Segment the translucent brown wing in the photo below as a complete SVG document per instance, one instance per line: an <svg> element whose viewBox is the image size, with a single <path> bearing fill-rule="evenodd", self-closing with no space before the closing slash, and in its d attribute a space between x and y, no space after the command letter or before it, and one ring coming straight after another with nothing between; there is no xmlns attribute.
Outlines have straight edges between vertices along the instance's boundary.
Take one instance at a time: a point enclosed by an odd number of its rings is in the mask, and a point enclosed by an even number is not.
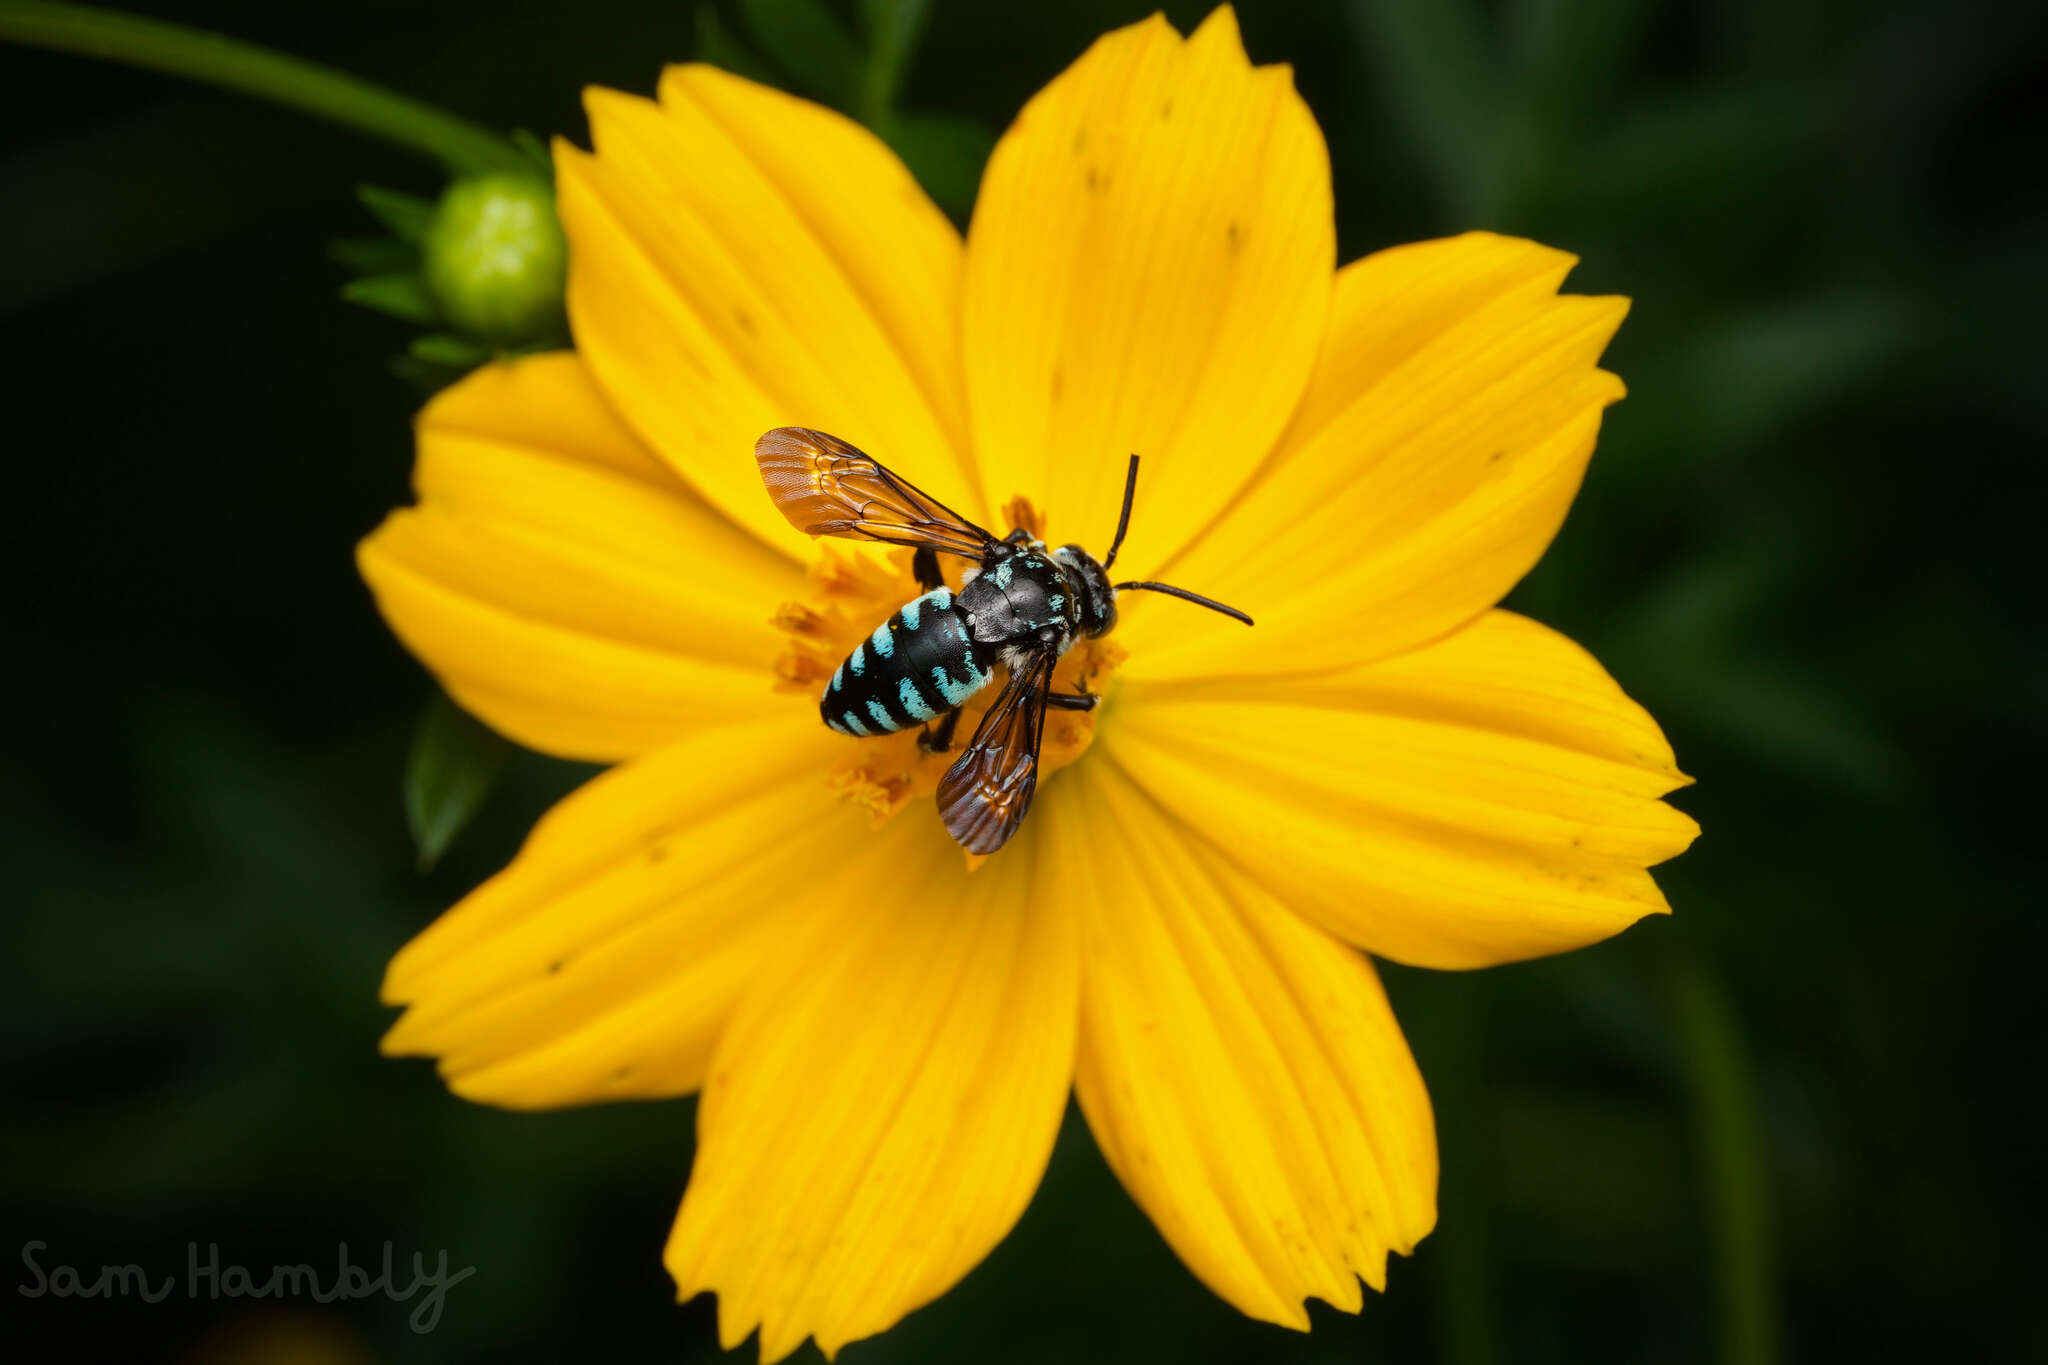
<svg viewBox="0 0 2048 1365"><path fill-rule="evenodd" d="M797 426L772 429L757 440L755 451L758 467L771 498L791 523L806 534L844 536L980 558L993 537L851 445L826 433Z"/></svg>
<svg viewBox="0 0 2048 1365"><path fill-rule="evenodd" d="M1002 693L984 716L966 750L941 779L936 801L947 830L968 853L987 854L996 851L1016 832L1030 806L1035 788L1038 754L1055 658L1049 651L1037 656L1029 667L1013 672Z"/></svg>

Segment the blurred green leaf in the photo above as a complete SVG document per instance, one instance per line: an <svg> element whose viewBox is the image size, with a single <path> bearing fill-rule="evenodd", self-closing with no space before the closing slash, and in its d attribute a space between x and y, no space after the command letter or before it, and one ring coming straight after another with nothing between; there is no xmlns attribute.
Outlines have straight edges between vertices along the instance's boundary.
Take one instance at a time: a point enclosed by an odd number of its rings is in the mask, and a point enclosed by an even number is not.
<svg viewBox="0 0 2048 1365"><path fill-rule="evenodd" d="M1667 1255L1684 1244L1689 1208L1688 1174L1679 1126L1661 1105L1558 1089L1501 1085L1494 1090L1484 1122L1491 1135L1485 1176L1505 1215L1516 1223L1517 1241L1556 1261L1621 1269L1639 1263L1646 1252Z"/></svg>
<svg viewBox="0 0 2048 1365"><path fill-rule="evenodd" d="M1601 102L1612 98L1617 78L1640 45L1649 24L1662 8L1655 0L1510 0L1504 14L1506 45L1528 97L1545 118L1561 126L1587 114Z"/></svg>
<svg viewBox="0 0 2048 1365"><path fill-rule="evenodd" d="M1738 445L1750 442L1871 382L1912 343L1916 333L1915 311L1900 297L1863 295L1787 302L1734 317L1700 330L1684 349L1673 356L1673 370L1660 375L1671 387L1656 401L1678 403L1690 414L1691 440Z"/></svg>
<svg viewBox="0 0 2048 1365"><path fill-rule="evenodd" d="M862 121L877 128L895 105L912 56L929 17L930 0L863 0L861 12L869 49L862 80L859 110Z"/></svg>
<svg viewBox="0 0 2048 1365"><path fill-rule="evenodd" d="M1497 145L1498 83L1487 20L1473 0L1354 0L1349 11L1379 86L1429 175L1437 183L1451 221L1474 227L1496 225L1500 191Z"/></svg>
<svg viewBox="0 0 2048 1365"><path fill-rule="evenodd" d="M695 11L693 44L692 51L695 59L758 82L775 85L775 78L762 61L725 27L714 8L706 4Z"/></svg>
<svg viewBox="0 0 2048 1365"><path fill-rule="evenodd" d="M1728 212L1728 200L1744 187L1763 187L1784 176L1798 159L1810 153L1816 96L1800 87L1776 86L1720 86L1685 93L1638 110L1598 138L1584 141L1566 168L1559 194L1576 216L1601 218L1608 227L1682 219L1706 210Z"/></svg>
<svg viewBox="0 0 2048 1365"><path fill-rule="evenodd" d="M374 216L401 239L410 242L418 242L423 236L435 210L432 201L375 185L364 184L357 187L357 198Z"/></svg>
<svg viewBox="0 0 2048 1365"><path fill-rule="evenodd" d="M2036 443L2048 432L2048 384L2043 384L2040 360L2040 301L2048 298L2048 217L2000 239L1974 245L1948 284L1944 308L1933 324L1939 329L1929 359L1947 380L1969 394L1978 411L1999 410L2034 429Z"/></svg>
<svg viewBox="0 0 2048 1365"><path fill-rule="evenodd" d="M443 693L437 692L423 713L407 761L404 784L405 808L421 871L430 871L460 832L481 807L517 748L467 713Z"/></svg>
<svg viewBox="0 0 2048 1365"><path fill-rule="evenodd" d="M1429 1077L1430 1097L1438 1128L1442 1168L1447 1171L1489 1171L1499 1168L1498 1129L1489 1122L1483 1095L1491 989L1462 980L1443 984L1403 980L1404 969L1396 967L1388 973L1389 988L1397 997L1404 1029ZM1494 1207L1477 1180L1444 1181L1439 1200L1439 1225L1423 1253L1443 1360L1449 1365L1494 1365L1503 1359L1497 1278Z"/></svg>
<svg viewBox="0 0 2048 1365"><path fill-rule="evenodd" d="M408 349L413 357L433 364L465 368L476 366L491 358L492 353L487 347L464 338L444 333L433 333L414 338Z"/></svg>
<svg viewBox="0 0 2048 1365"><path fill-rule="evenodd" d="M892 115L881 128L885 140L896 151L934 201L960 221L972 211L983 170L996 141L995 131L972 120L937 114Z"/></svg>
<svg viewBox="0 0 2048 1365"><path fill-rule="evenodd" d="M914 43L917 34L929 17L930 0L861 0L860 10L863 27L871 46L878 47L891 42L902 44Z"/></svg>
<svg viewBox="0 0 2048 1365"><path fill-rule="evenodd" d="M1688 955L1674 962L1666 973L1670 1007L1684 1056L1705 1183L1702 1202L1712 1234L1720 1304L1722 1359L1733 1365L1774 1365L1781 1358L1775 1244L1771 1223L1771 1188L1751 1061L1740 1018L1717 974L1699 957Z"/></svg>
<svg viewBox="0 0 2048 1365"><path fill-rule="evenodd" d="M1775 546L1754 545L1716 560L1691 564L1652 591L1633 612L1628 626L1609 635L1602 645L1610 662L1687 728L1735 746L1788 773L1871 797L1894 797L1906 787L1910 769L1904 754L1858 699L1773 650L1760 617L1787 594L1786 575L1797 569Z"/></svg>
<svg viewBox="0 0 2048 1365"><path fill-rule="evenodd" d="M342 287L341 294L345 300L405 321L428 325L437 321L437 311L415 272L406 272L370 276L350 281Z"/></svg>
<svg viewBox="0 0 2048 1365"><path fill-rule="evenodd" d="M813 92L833 107L849 112L858 110L866 61L858 43L834 13L819 0L740 0L741 12L756 43L800 86Z"/></svg>
<svg viewBox="0 0 2048 1365"><path fill-rule="evenodd" d="M1716 660L1691 674L1686 683L1692 693L1684 704L1693 728L1717 730L1724 740L1738 744L1784 769L1868 796L1893 797L1908 785L1908 764L1894 742L1861 706L1823 678L1809 674L1772 656Z"/></svg>
<svg viewBox="0 0 2048 1365"><path fill-rule="evenodd" d="M1671 662L1688 669L1697 665L1704 654L1717 651L1740 637L1766 607L1788 570L1776 546L1753 545L1729 550L1712 558L1695 558L1661 580L1649 585L1625 627L1609 635L1613 649L1639 658L1646 667Z"/></svg>

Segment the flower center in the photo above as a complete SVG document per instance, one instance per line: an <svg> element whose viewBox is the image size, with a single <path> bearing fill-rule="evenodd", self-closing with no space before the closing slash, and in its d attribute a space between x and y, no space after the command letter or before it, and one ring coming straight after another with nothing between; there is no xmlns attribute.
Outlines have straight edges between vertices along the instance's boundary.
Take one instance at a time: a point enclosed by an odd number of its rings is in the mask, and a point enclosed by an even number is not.
<svg viewBox="0 0 2048 1365"><path fill-rule="evenodd" d="M876 553L843 548L826 540L809 574L811 591L807 600L783 604L772 620L789 638L774 666L776 689L816 699L847 656L899 607L922 593L911 570L912 552L905 548ZM877 826L916 798L932 796L942 776L971 741L977 726L1008 680L1008 669L999 666L992 681L963 704L949 750L931 753L920 742L920 729L846 741L845 754L833 763L827 781L843 798L867 807ZM1128 653L1110 639L1079 638L1057 665L1051 685L1056 692L1097 691ZM1040 747L1038 781L1079 758L1092 743L1096 712L1048 709ZM1004 509L1005 521L1043 539L1041 520L1027 501L1019 497ZM939 561L948 586L958 591L966 561L943 555Z"/></svg>

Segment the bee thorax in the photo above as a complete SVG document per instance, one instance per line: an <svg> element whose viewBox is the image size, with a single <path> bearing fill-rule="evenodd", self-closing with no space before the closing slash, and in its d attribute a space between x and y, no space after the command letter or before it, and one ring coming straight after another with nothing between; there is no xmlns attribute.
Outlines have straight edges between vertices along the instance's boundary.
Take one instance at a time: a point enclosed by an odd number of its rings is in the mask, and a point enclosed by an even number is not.
<svg viewBox="0 0 2048 1365"><path fill-rule="evenodd" d="M1029 549L992 559L962 589L958 599L973 639L980 643L1001 646L1031 644L1039 648L1054 647L1074 630L1077 607L1074 588L1066 572L1050 557Z"/></svg>

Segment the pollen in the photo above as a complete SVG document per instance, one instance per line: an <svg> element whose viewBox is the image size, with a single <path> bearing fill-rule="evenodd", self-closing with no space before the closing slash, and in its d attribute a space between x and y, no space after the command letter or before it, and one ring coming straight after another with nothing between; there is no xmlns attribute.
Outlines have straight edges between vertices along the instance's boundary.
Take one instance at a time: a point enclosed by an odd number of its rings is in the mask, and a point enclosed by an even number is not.
<svg viewBox="0 0 2048 1365"><path fill-rule="evenodd" d="M810 573L807 598L781 604L770 619L786 641L772 668L775 690L816 696L857 647L871 640L877 624L920 595L909 550L869 551L822 542ZM843 752L824 775L828 786L845 800L865 808L878 826L914 802L931 799L944 772L957 760L1008 676L999 665L994 679L963 705L948 751L931 753L920 742L922 730L846 739ZM1056 667L1054 691L1099 693L1128 652L1111 638L1078 640ZM1092 744L1098 710L1089 712L1048 709L1040 751L1039 781L1079 758ZM1043 538L1043 518L1020 497L1005 507L1005 520ZM967 560L941 558L948 588L959 590Z"/></svg>
<svg viewBox="0 0 2048 1365"><path fill-rule="evenodd" d="M1009 526L1024 529L1035 539L1046 540L1044 518L1029 499L1020 495L1010 500L1002 510L1002 521Z"/></svg>

